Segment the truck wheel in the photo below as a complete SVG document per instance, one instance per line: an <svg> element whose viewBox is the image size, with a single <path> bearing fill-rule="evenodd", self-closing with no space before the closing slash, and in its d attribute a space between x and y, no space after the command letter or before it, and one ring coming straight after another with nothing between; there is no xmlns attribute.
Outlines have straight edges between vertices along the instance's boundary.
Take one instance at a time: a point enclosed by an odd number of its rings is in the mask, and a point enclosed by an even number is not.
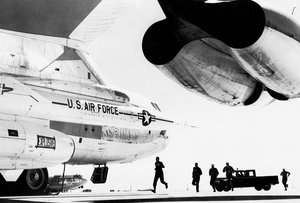
<svg viewBox="0 0 300 203"><path fill-rule="evenodd" d="M229 185L224 185L224 191L227 192L231 190L229 189L231 189Z"/></svg>
<svg viewBox="0 0 300 203"><path fill-rule="evenodd" d="M264 186L258 185L256 187L255 185L255 189L258 191L261 191L263 187Z"/></svg>
<svg viewBox="0 0 300 203"><path fill-rule="evenodd" d="M263 186L263 188L265 191L269 191L271 187L271 185L269 184L267 184Z"/></svg>
<svg viewBox="0 0 300 203"><path fill-rule="evenodd" d="M216 186L216 190L219 192L223 191L223 187L221 185L217 185L219 186Z"/></svg>

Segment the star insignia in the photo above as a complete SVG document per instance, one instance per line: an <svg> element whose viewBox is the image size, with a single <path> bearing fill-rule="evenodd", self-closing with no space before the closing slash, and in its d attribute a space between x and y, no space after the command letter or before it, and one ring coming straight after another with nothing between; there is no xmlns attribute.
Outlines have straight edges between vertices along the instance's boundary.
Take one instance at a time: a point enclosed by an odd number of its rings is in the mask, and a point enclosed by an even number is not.
<svg viewBox="0 0 300 203"><path fill-rule="evenodd" d="M14 91L13 90L13 88L5 86L5 84L1 84L0 82L0 94L2 95L6 92Z"/></svg>
<svg viewBox="0 0 300 203"><path fill-rule="evenodd" d="M143 127L144 126L148 126L152 121L154 122L156 121L156 117L155 116L150 114L148 111L144 110L143 109L142 113L139 113L138 115L138 119L142 120Z"/></svg>

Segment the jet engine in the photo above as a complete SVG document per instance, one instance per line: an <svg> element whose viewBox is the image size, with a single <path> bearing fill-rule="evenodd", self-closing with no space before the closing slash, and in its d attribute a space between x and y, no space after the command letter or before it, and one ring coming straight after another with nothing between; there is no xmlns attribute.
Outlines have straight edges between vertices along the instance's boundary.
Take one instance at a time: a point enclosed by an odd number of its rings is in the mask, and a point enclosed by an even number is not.
<svg viewBox="0 0 300 203"><path fill-rule="evenodd" d="M214 3L207 3L203 1L189 0L158 0L167 18L153 24L145 33L142 46L145 57L158 68L188 89L215 101L233 106L251 104L258 100L263 90L267 90L274 99L284 100L298 96L300 92L300 57L300 51L299 36L300 26L286 14L259 4L253 1L233 1Z"/></svg>

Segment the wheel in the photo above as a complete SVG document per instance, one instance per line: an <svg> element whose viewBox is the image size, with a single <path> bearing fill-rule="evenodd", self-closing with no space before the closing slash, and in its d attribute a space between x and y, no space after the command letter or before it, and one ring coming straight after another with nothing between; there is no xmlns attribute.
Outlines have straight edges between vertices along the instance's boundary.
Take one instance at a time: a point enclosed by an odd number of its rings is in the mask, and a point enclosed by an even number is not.
<svg viewBox="0 0 300 203"><path fill-rule="evenodd" d="M263 188L265 191L269 191L271 187L271 185L269 184L267 184L263 186Z"/></svg>
<svg viewBox="0 0 300 203"><path fill-rule="evenodd" d="M230 191L231 187L228 185L224 185L224 191L226 192Z"/></svg>
<svg viewBox="0 0 300 203"><path fill-rule="evenodd" d="M219 192L223 191L223 187L221 185L217 185L216 188L217 191Z"/></svg>
<svg viewBox="0 0 300 203"><path fill-rule="evenodd" d="M261 191L263 187L264 186L258 185L256 185L255 188L257 191Z"/></svg>
<svg viewBox="0 0 300 203"><path fill-rule="evenodd" d="M46 189L48 182L48 172L46 168L42 168L44 169L36 169L24 170L17 182L17 185L19 189L19 193L27 195L32 195L45 194Z"/></svg>

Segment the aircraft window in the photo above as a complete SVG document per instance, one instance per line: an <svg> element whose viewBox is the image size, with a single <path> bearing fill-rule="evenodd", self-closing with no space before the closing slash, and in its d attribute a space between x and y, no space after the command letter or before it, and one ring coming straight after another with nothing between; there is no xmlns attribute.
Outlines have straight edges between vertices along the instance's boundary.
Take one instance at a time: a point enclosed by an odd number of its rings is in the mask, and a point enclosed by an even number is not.
<svg viewBox="0 0 300 203"><path fill-rule="evenodd" d="M14 137L18 137L18 131L16 130L8 129L8 135Z"/></svg>
<svg viewBox="0 0 300 203"><path fill-rule="evenodd" d="M82 138L79 138L79 143L82 143Z"/></svg>
<svg viewBox="0 0 300 203"><path fill-rule="evenodd" d="M88 72L88 79L91 79L91 73Z"/></svg>
<svg viewBox="0 0 300 203"><path fill-rule="evenodd" d="M130 101L129 97L125 94L121 92L117 91L115 91L115 95L118 97L121 97L123 100L123 102L129 102Z"/></svg>

